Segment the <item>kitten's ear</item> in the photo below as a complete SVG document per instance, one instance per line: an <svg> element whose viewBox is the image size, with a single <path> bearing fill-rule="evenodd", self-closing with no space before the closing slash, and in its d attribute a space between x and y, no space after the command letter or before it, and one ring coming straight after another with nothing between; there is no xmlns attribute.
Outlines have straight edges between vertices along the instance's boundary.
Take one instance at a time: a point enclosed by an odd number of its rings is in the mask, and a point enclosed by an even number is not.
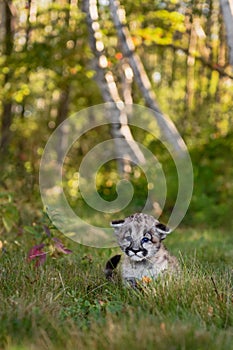
<svg viewBox="0 0 233 350"><path fill-rule="evenodd" d="M161 240L164 240L169 233L171 233L171 229L165 225L161 223L157 223L155 226L156 231L158 232Z"/></svg>
<svg viewBox="0 0 233 350"><path fill-rule="evenodd" d="M115 220L110 223L110 225L115 229L115 233L116 232L124 225L125 221L126 220Z"/></svg>

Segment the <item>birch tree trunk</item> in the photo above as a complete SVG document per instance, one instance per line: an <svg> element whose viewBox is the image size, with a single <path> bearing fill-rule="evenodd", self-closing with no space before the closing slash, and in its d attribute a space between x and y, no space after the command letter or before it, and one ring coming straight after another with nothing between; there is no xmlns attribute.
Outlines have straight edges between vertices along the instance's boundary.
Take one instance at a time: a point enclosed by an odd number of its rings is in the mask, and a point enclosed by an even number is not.
<svg viewBox="0 0 233 350"><path fill-rule="evenodd" d="M187 112L191 111L193 109L194 103L194 93L195 87L194 89L195 77L195 55L192 54L196 51L197 41L197 37L195 27L195 20L199 20L198 19L194 17L191 21L190 29L189 42L188 48L187 65L186 87L186 98Z"/></svg>
<svg viewBox="0 0 233 350"><path fill-rule="evenodd" d="M227 41L229 49L229 62L233 67L233 4L232 0L220 0L224 21L226 29L227 37Z"/></svg>
<svg viewBox="0 0 233 350"><path fill-rule="evenodd" d="M96 74L96 80L100 89L104 101L109 103L109 114L112 124L111 132L116 144L116 154L118 159L124 159L119 162L119 169L122 173L126 170L124 158L126 157L136 164L143 164L145 161L144 156L137 144L134 140L127 122L127 116L124 110L124 103L120 97L116 83L113 74L108 68L108 61L105 52L104 44L102 40L102 34L100 29L98 9L96 0L83 0L83 10L86 14L86 18L88 26L90 46L94 57L93 63Z"/></svg>
<svg viewBox="0 0 233 350"><path fill-rule="evenodd" d="M155 113L155 116L162 136L164 141L167 142L169 148L172 148L172 151L176 152L180 157L183 157L186 147L183 140L180 135L175 126L168 117L163 114L156 101L156 97L154 93L149 79L140 58L136 53L134 44L129 31L126 25L124 17L124 10L122 6L120 7L118 1L114 0L109 0L111 14L117 31L120 44L122 48L123 55L128 58L128 61L133 71L135 79L148 107L152 109Z"/></svg>

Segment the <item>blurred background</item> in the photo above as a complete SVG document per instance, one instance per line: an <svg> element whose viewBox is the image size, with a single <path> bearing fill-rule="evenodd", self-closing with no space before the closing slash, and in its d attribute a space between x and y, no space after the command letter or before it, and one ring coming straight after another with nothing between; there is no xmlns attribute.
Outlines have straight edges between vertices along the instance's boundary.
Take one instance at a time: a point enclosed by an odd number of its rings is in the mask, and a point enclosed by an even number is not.
<svg viewBox="0 0 233 350"><path fill-rule="evenodd" d="M144 96L137 84L127 56L122 51L122 40L116 30L108 0L102 0L87 7L87 2L75 0L28 0L5 0L0 3L0 125L1 129L0 142L1 161L0 184L0 235L21 234L25 229L31 231L43 218L43 206L40 198L38 178L40 161L46 141L58 125L71 115L87 107L106 102L101 81L100 74L113 79L120 97L124 102L145 105ZM220 227L230 229L233 225L232 211L233 207L233 170L232 163L233 141L233 72L229 60L229 44L226 39L226 20L223 15L219 0L150 1L126 0L121 5L124 21L128 25L130 38L149 78L156 100L164 114L173 121L188 147L194 168L194 191L190 207L182 223L183 227ZM85 134L72 148L65 161L64 188L70 203L84 218L93 217L96 223L108 222L110 218L95 212L86 205L79 193L77 168L86 153L99 142L111 137L111 129L104 127ZM175 165L165 147L150 135L135 128L132 132L134 138L156 154L166 176L168 193L163 215L168 218L175 203L178 185ZM110 201L116 198L116 182L122 176L116 163L109 162L100 168L97 180L97 190L104 199ZM126 176L134 186L134 200L125 213L140 211L145 202L148 189L144 172L137 166L128 168Z"/></svg>

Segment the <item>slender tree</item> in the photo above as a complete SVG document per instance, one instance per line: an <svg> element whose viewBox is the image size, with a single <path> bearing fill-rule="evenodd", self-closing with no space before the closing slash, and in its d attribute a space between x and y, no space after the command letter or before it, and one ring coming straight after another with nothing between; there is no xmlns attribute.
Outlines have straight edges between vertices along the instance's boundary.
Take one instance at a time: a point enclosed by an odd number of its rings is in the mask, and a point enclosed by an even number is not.
<svg viewBox="0 0 233 350"><path fill-rule="evenodd" d="M96 74L96 80L101 91L102 95L104 101L109 103L110 114L109 112L112 123L112 127L111 132L116 144L116 151L118 159L123 159L119 162L121 173L125 171L125 164L124 157L127 155L134 163L142 163L145 161L142 153L133 138L130 129L127 124L127 116L124 110L124 103L121 98L112 72L108 68L108 60L105 54L105 49L102 37L99 20L98 8L96 0L85 0L83 3L83 11L86 13L87 23L89 31L89 37L90 45L94 58L93 63ZM125 67L124 74L128 74L126 72L127 67ZM129 87L127 84L127 92L129 92ZM125 102L127 99L125 95Z"/></svg>
<svg viewBox="0 0 233 350"><path fill-rule="evenodd" d="M5 0L4 3L4 18L3 16L5 27L5 32L4 53L6 57L6 60L9 60L13 50L14 40L13 42L14 30L14 8L11 0ZM7 150L10 140L10 128L12 121L12 101L11 96L7 96L7 94L5 94L3 102L2 114L1 119L1 133L0 146L0 150L3 154ZM9 67L6 71L4 78L4 86L9 85L11 78L11 72Z"/></svg>
<svg viewBox="0 0 233 350"><path fill-rule="evenodd" d="M233 5L232 0L220 0L220 2L224 19L227 35L227 41L229 49L229 61L232 66L233 64Z"/></svg>

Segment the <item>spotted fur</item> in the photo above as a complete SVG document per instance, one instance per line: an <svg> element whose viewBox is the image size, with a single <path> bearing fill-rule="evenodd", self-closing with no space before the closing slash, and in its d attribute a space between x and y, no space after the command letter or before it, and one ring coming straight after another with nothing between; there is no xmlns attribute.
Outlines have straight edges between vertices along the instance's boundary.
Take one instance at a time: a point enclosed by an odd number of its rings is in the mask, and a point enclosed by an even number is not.
<svg viewBox="0 0 233 350"><path fill-rule="evenodd" d="M118 243L122 251L124 252L123 261L121 265L121 270L123 281L134 286L138 280L142 280L146 278L152 279L156 279L165 273L173 273L178 270L178 263L176 258L170 254L164 246L162 242L170 232L170 229L151 216L141 213L137 213L122 220L112 221L111 225L114 229ZM113 270L116 268L120 260L120 255L118 255L113 257L107 262L105 272L108 278L112 277Z"/></svg>

